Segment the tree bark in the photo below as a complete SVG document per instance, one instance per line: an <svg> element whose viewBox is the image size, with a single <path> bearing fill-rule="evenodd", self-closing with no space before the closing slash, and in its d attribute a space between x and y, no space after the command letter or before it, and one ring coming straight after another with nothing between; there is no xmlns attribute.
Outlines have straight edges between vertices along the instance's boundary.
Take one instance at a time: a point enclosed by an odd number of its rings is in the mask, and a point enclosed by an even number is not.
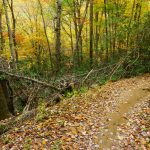
<svg viewBox="0 0 150 150"><path fill-rule="evenodd" d="M79 58L76 56L79 56L77 54L78 50L79 42L83 27L87 13L88 8L90 0L87 0L85 8L83 17L81 21L81 24L80 24L78 32L76 36L77 36L76 39L75 47L74 54L74 66L75 64L76 61L75 61L77 57L77 61L78 59L77 63L79 67Z"/></svg>
<svg viewBox="0 0 150 150"><path fill-rule="evenodd" d="M39 80L28 77L22 76L15 74L10 73L3 70L0 70L0 73L13 77L18 79L22 79L37 83L38 84L42 85L46 87L48 87L56 91L61 92L61 89L58 88L46 82L40 81Z"/></svg>
<svg viewBox="0 0 150 150"><path fill-rule="evenodd" d="M13 0L11 0L10 4L9 5L9 1L7 0L7 2L9 6L11 12L12 20L12 34L13 42L14 46L15 58L16 63L18 63L18 53L17 48L16 35L16 20L14 10Z"/></svg>
<svg viewBox="0 0 150 150"><path fill-rule="evenodd" d="M79 50L78 52L79 66L82 62L83 58L83 56L82 52L83 54L82 49L82 32L79 38L79 44L78 42L79 46L78 45ZM79 3L79 0L77 0L77 16L78 20L77 18L78 22L77 20L78 24L78 30L80 28L81 24L81 0Z"/></svg>
<svg viewBox="0 0 150 150"><path fill-rule="evenodd" d="M56 22L56 26L55 30L56 34L56 47L55 45L56 53L56 61L57 71L56 69L57 73L60 69L61 65L61 17L62 5L61 7L62 3L61 5L61 0L57 0L57 11Z"/></svg>
<svg viewBox="0 0 150 150"><path fill-rule="evenodd" d="M45 37L47 42L48 49L50 61L52 70L53 70L53 63L51 51L50 43L48 37L47 30L46 29L46 25L44 17L43 10L41 3L41 1L39 0L38 1L40 8L40 10L42 18L43 25Z"/></svg>
<svg viewBox="0 0 150 150"><path fill-rule="evenodd" d="M7 10L7 1L5 0L3 0L3 4L5 12L6 22L8 31L9 41L10 50L11 58L10 57L11 61L11 66L10 64L11 68L16 69L15 56L15 54L13 42L12 29L11 31L10 23Z"/></svg>
<svg viewBox="0 0 150 150"><path fill-rule="evenodd" d="M90 52L90 66L92 69L93 61L93 0L90 0L90 48L89 46Z"/></svg>
<svg viewBox="0 0 150 150"><path fill-rule="evenodd" d="M129 46L130 33L131 31L130 32L131 28L130 30L131 26L132 20L134 16L134 12L135 4L135 0L133 2L131 15L128 26L127 39L126 43L127 41L126 45L127 43L127 51Z"/></svg>
<svg viewBox="0 0 150 150"><path fill-rule="evenodd" d="M73 40L72 27L72 25L71 20L70 22L70 27L69 25L70 35L71 46L72 56L73 54L74 49Z"/></svg>
<svg viewBox="0 0 150 150"><path fill-rule="evenodd" d="M6 83L4 80L0 80L0 120L2 120L7 118L10 116L9 105L9 101L10 103L9 98Z"/></svg>
<svg viewBox="0 0 150 150"><path fill-rule="evenodd" d="M0 9L0 54L3 50L3 43L4 45L3 41L4 43L3 38L3 34L2 21L2 9Z"/></svg>
<svg viewBox="0 0 150 150"><path fill-rule="evenodd" d="M98 63L98 55L99 41L99 24L98 26L99 19L99 13L98 10L95 14L95 20L96 24L95 33L95 48L96 60L97 65Z"/></svg>
<svg viewBox="0 0 150 150"><path fill-rule="evenodd" d="M107 0L104 0L104 9L105 23L105 36L106 42L105 40L106 44L106 62L108 62L108 56L109 58L108 54L109 56L108 47L108 24L107 11Z"/></svg>
<svg viewBox="0 0 150 150"><path fill-rule="evenodd" d="M79 63L79 42L77 42L78 38L78 34L79 30L78 29L77 16L77 6L75 0L73 2L73 8L74 6L73 13L74 17L73 20L74 20L75 34L76 43L73 58L74 56L73 60L74 58L74 66L76 61L78 65Z"/></svg>
<svg viewBox="0 0 150 150"><path fill-rule="evenodd" d="M111 14L113 14L112 10L108 10L108 26L109 40L109 47L110 55L113 56L112 53L113 55L112 48L112 21L111 16L112 18Z"/></svg>

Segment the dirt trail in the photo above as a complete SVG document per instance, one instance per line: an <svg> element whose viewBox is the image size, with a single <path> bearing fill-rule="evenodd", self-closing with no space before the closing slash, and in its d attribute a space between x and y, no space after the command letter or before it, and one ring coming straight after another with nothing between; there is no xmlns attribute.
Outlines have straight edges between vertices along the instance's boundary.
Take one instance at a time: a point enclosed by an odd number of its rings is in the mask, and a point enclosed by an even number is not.
<svg viewBox="0 0 150 150"><path fill-rule="evenodd" d="M119 104L116 111L112 113L107 116L108 120L107 127L104 132L103 136L99 138L102 138L102 143L100 144L100 148L103 149L111 149L112 145L113 145L114 139L116 139L118 138L116 134L117 132L117 127L127 121L126 120L125 114L134 107L134 105L142 101L144 97L148 96L150 93L150 87L147 87L147 86L149 83L146 84L141 86L134 89L135 90L130 90L130 92L127 92L122 95L124 97L125 101L124 103ZM118 137L121 138L123 137Z"/></svg>

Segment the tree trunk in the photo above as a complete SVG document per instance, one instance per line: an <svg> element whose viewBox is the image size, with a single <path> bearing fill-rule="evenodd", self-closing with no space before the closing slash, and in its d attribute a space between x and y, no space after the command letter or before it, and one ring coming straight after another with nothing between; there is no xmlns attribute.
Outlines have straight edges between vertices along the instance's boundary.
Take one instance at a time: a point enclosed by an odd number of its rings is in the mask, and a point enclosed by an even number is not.
<svg viewBox="0 0 150 150"><path fill-rule="evenodd" d="M16 46L17 46L16 37L16 20L14 12L14 7L13 3L14 5L13 0L11 0L10 5L8 0L7 0L11 13L12 19L12 35L14 47L15 57L16 63L18 63L18 52Z"/></svg>
<svg viewBox="0 0 150 150"><path fill-rule="evenodd" d="M112 18L111 14L113 14L112 10L108 10L108 26L109 40L109 46L110 56L113 56L112 53L113 55L112 50L112 21L111 16Z"/></svg>
<svg viewBox="0 0 150 150"><path fill-rule="evenodd" d="M57 10L56 25L55 31L56 33L56 47L55 45L56 51L56 61L57 71L56 69L57 73L60 69L61 65L61 51L60 53L61 47L61 38L60 40L61 32L60 34L61 30L61 13L62 9L61 6L62 8L61 4L61 0L57 0Z"/></svg>
<svg viewBox="0 0 150 150"><path fill-rule="evenodd" d="M11 115L10 114L8 106L8 98L7 100L8 96L7 98L8 95L5 93L8 93L7 89L5 87L5 83L4 82L6 81L0 80L0 120L2 120L7 118Z"/></svg>
<svg viewBox="0 0 150 150"><path fill-rule="evenodd" d="M99 45L99 27L98 23L99 19L99 13L98 10L95 14L95 20L96 24L95 33L95 50L96 60L96 64L98 64L98 53L99 49L98 51Z"/></svg>
<svg viewBox="0 0 150 150"><path fill-rule="evenodd" d="M133 3L131 15L128 26L127 39L126 43L127 41L126 45L127 43L126 47L127 45L127 52L128 50L130 37L130 34L131 30L130 32L131 28L130 30L131 26L132 20L134 16L134 12L135 4L136 3L135 0L133 2Z"/></svg>
<svg viewBox="0 0 150 150"><path fill-rule="evenodd" d="M7 1L5 0L3 0L3 4L5 12L6 22L8 31L9 41L10 50L11 58L11 65L10 63L11 68L16 69L15 58L15 54L13 40L12 31L10 27L10 23L7 10Z"/></svg>
<svg viewBox="0 0 150 150"><path fill-rule="evenodd" d="M78 65L79 63L79 42L77 41L78 39L78 31L79 33L78 29L77 16L77 6L75 5L77 5L75 1L75 0L73 2L73 7L74 7L73 11L74 19L73 17L74 20L75 34L76 43L73 58L74 56L73 60L74 62L74 66L76 63L76 61Z"/></svg>
<svg viewBox="0 0 150 150"><path fill-rule="evenodd" d="M140 21L142 8L142 4L143 0L141 0L139 4L139 10L137 19L138 25L137 39L138 42L139 40L139 29L141 21L140 23ZM138 46L138 43L137 44Z"/></svg>
<svg viewBox="0 0 150 150"><path fill-rule="evenodd" d="M75 62L76 57L78 59L76 60L80 60L79 59L77 55L78 50L77 52L78 49L80 37L81 36L83 27L87 13L90 0L87 0L84 12L83 17L81 21L81 23L79 27L79 30L76 36L77 36L76 39L76 41L74 53L76 53L74 55L74 65L76 61ZM78 67L79 65L79 61L78 61L77 61Z"/></svg>
<svg viewBox="0 0 150 150"><path fill-rule="evenodd" d="M93 0L90 0L90 49L89 47L90 51L90 66L92 69L93 61Z"/></svg>
<svg viewBox="0 0 150 150"><path fill-rule="evenodd" d="M104 0L104 9L105 23L105 34L106 42L105 40L106 44L106 62L108 62L108 56L109 58L108 54L109 56L108 47L108 25L107 21L108 23L107 10L107 0Z"/></svg>
<svg viewBox="0 0 150 150"><path fill-rule="evenodd" d="M43 25L45 37L47 42L48 49L50 61L52 70L53 70L53 63L51 51L50 43L48 37L47 30L46 29L46 25L44 17L43 10L41 3L41 1L39 0L38 1L40 8L40 10L42 18Z"/></svg>
<svg viewBox="0 0 150 150"><path fill-rule="evenodd" d="M70 27L69 25L70 35L71 46L72 56L73 54L74 49L73 40L72 27L72 25L71 20L70 22Z"/></svg>
<svg viewBox="0 0 150 150"><path fill-rule="evenodd" d="M0 8L0 54L3 50L3 35L2 22L2 10Z"/></svg>
<svg viewBox="0 0 150 150"><path fill-rule="evenodd" d="M79 38L79 44L78 42L79 46L78 45L79 50L78 52L79 54L78 53L79 61L79 66L82 62L83 58L82 45L82 32ZM78 20L77 18L78 22L78 28L80 28L81 24L81 1L77 1L77 16Z"/></svg>

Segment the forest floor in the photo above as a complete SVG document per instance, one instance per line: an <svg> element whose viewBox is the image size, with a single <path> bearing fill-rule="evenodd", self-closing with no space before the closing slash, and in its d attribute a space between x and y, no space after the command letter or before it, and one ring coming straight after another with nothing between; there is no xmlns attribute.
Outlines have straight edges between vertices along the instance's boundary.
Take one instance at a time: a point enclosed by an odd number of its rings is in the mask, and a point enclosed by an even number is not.
<svg viewBox="0 0 150 150"><path fill-rule="evenodd" d="M30 149L37 150L43 149L48 150L94 150L135 150L141 149L146 150L150 149L150 74L145 75L128 79L123 79L119 81L115 82L109 82L105 85L101 87L99 86L92 86L87 92L77 96L77 95L71 98L62 100L60 103L52 107L46 108L47 114L48 112L48 117L44 119L40 122L37 122L36 119L29 120L21 123L10 131L6 133L1 136L0 145L1 149L16 150L22 149L26 150Z"/></svg>

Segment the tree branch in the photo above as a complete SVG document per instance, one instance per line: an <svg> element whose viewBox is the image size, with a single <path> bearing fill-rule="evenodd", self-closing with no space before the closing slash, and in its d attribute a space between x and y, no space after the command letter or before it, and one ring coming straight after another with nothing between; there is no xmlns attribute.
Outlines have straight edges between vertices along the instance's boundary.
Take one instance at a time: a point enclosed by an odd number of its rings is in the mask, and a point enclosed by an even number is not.
<svg viewBox="0 0 150 150"><path fill-rule="evenodd" d="M61 89L58 88L48 83L41 81L39 81L39 80L28 77L23 76L16 74L10 73L3 70L0 70L0 73L13 77L22 79L34 82L42 85L50 88L56 91L61 92Z"/></svg>

